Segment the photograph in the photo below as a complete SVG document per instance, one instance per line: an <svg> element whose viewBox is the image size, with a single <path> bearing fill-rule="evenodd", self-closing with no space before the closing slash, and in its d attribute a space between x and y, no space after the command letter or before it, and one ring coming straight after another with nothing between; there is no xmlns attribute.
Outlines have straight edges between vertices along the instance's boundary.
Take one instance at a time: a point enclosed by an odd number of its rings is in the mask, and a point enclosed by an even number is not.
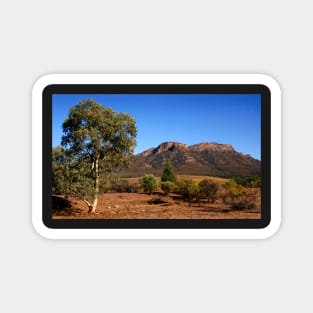
<svg viewBox="0 0 313 313"><path fill-rule="evenodd" d="M54 93L52 97L52 162L51 167L52 219L208 219L242 219L257 220L261 218L261 94L91 94Z"/></svg>

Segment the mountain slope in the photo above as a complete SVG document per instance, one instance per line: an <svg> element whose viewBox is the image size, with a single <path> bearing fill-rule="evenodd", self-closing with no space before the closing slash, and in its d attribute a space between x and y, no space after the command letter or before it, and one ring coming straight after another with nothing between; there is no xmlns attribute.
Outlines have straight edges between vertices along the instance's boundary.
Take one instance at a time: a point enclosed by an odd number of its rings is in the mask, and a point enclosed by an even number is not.
<svg viewBox="0 0 313 313"><path fill-rule="evenodd" d="M155 148L151 148L143 152L131 157L130 167L122 172L122 177L136 177L141 176L147 173L152 173L158 176L161 175L167 159L171 162L175 170L176 174L186 175L221 176L246 175L260 175L261 162L248 155L235 151L233 147L229 144L209 143L201 143L189 146L181 143L173 142L164 142Z"/></svg>

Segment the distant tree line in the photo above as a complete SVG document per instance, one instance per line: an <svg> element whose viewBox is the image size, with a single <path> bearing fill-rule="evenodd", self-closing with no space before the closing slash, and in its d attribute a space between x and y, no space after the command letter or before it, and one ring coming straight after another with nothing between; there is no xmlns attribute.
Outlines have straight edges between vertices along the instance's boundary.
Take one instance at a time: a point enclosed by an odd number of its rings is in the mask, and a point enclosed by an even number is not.
<svg viewBox="0 0 313 313"><path fill-rule="evenodd" d="M220 197L224 203L233 205L238 207L243 203L239 201L245 194L244 188L259 187L261 186L261 178L258 176L241 176L235 177L223 184L218 183L215 181L208 179L201 180L199 182L186 177L181 177L177 180L173 167L168 160L165 165L161 179L160 185L158 186L156 177L152 174L148 174L143 177L140 182L144 192L151 194L160 187L166 197L170 193L174 193L181 196L186 201L190 204L193 202L199 202L204 200L210 203L215 203L218 198Z"/></svg>
<svg viewBox="0 0 313 313"><path fill-rule="evenodd" d="M237 176L233 178L233 181L242 186L247 187L261 187L261 177L259 176Z"/></svg>

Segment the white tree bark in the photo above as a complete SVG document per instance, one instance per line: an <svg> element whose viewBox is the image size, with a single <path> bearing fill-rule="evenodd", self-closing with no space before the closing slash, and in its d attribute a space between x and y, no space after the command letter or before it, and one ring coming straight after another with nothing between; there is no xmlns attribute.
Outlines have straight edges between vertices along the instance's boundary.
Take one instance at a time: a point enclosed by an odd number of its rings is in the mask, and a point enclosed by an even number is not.
<svg viewBox="0 0 313 313"><path fill-rule="evenodd" d="M88 208L88 213L90 213L92 209L92 205L88 200L84 199L83 201L87 204Z"/></svg>
<svg viewBox="0 0 313 313"><path fill-rule="evenodd" d="M99 158L96 158L94 164L94 168L93 166L95 173L95 193L92 205L90 207L89 205L89 209L88 213L90 214L92 214L96 213L97 205L98 201L99 187Z"/></svg>

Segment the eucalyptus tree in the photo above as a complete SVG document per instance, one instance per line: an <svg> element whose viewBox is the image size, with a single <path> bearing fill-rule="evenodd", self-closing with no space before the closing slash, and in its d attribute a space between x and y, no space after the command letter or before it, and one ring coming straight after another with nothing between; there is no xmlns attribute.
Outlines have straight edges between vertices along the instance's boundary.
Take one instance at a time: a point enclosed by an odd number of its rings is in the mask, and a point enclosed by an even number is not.
<svg viewBox="0 0 313 313"><path fill-rule="evenodd" d="M112 175L118 171L128 166L130 159L136 145L136 138L137 132L135 119L130 114L124 113L116 113L110 108L104 106L92 99L87 99L79 103L71 108L68 116L63 123L63 134L61 144L69 157L70 155L72 172L71 183L73 186L72 191L74 195L79 196L89 207L88 213L95 213L97 208L98 198L101 185Z"/></svg>

